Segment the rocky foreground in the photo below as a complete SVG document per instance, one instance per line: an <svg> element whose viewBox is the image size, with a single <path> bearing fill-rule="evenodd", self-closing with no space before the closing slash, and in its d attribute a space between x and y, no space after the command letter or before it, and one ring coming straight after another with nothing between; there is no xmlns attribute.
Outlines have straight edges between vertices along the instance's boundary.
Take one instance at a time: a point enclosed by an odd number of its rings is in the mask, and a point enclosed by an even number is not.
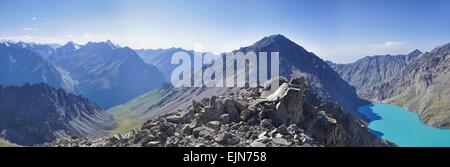
<svg viewBox="0 0 450 167"><path fill-rule="evenodd" d="M289 83L283 78L278 78L281 85L275 92L269 92L270 85L263 88L242 90L238 94L226 97L216 96L193 102L192 106L184 111L179 111L175 113L159 117L158 119L145 122L141 129L122 135L115 135L110 137L94 138L71 138L59 139L50 145L57 147L142 147L206 147L210 146L215 147L228 146L251 147L314 147L329 146L333 147L348 146L381 147L395 145L376 136L370 132L365 123L351 116L348 112L344 112L338 105L324 100L309 92L306 87L304 79L300 78L292 79Z"/></svg>

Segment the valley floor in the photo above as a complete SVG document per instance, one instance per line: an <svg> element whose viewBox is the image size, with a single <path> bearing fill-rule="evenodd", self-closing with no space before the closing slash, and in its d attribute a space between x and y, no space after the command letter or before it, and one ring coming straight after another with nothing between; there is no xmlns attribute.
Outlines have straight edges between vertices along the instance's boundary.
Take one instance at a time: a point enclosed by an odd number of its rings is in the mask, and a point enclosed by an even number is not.
<svg viewBox="0 0 450 167"><path fill-rule="evenodd" d="M1 139L0 140L0 147L16 147L20 146L12 143L11 143L8 141Z"/></svg>
<svg viewBox="0 0 450 167"><path fill-rule="evenodd" d="M134 129L139 129L143 125L143 121L139 118L135 117L122 117L114 115L113 115L116 122L117 123L117 127L109 133L111 134L109 135L123 134L127 133L133 130Z"/></svg>

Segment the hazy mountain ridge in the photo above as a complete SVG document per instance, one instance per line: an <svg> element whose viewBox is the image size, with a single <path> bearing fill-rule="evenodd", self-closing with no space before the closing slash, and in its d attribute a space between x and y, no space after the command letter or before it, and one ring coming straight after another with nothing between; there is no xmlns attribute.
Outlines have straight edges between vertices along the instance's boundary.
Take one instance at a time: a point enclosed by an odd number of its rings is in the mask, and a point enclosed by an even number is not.
<svg viewBox="0 0 450 167"><path fill-rule="evenodd" d="M393 78L397 75L401 73L406 66L411 62L417 59L422 53L420 50L416 50L406 55L386 55L368 56L364 58L360 59L353 63L345 64L337 64L327 61L328 64L345 80L352 85L356 87L358 95L364 98L369 99L369 94L373 91L373 87L377 86L383 83L388 81Z"/></svg>
<svg viewBox="0 0 450 167"><path fill-rule="evenodd" d="M49 62L45 59L37 52L33 51L27 48L31 45L22 42L16 43L4 42L0 44L0 84L9 85L14 85L18 86L27 83L47 83L54 87L59 88L66 88L62 81L64 81L57 69Z"/></svg>
<svg viewBox="0 0 450 167"><path fill-rule="evenodd" d="M25 49L36 52L37 53L43 58L46 59L52 54L53 54L54 50L61 46L58 44L43 44L31 42L27 42L19 41L18 42L14 41L1 41L0 39L0 45L4 44L3 45L5 46L18 49L19 48Z"/></svg>
<svg viewBox="0 0 450 167"><path fill-rule="evenodd" d="M166 81L170 81L171 75L173 70L177 67L178 67L178 64L173 64L171 63L172 55L177 52L183 52L188 53L191 57L192 58L195 52L191 51L185 50L181 48L170 48L168 49L141 49L135 50L138 55L147 63L153 65L161 71L161 72L164 76L166 80Z"/></svg>
<svg viewBox="0 0 450 167"><path fill-rule="evenodd" d="M46 84L36 84L32 85L26 84L20 87L14 86L0 86L0 137L21 145L31 145L48 143L59 137L68 137L73 136L84 137L105 135L108 130L112 130L115 126L112 116L104 111L94 103L82 97L73 94L67 93L62 89L56 89L52 88Z"/></svg>
<svg viewBox="0 0 450 167"><path fill-rule="evenodd" d="M133 50L127 47L121 47L116 45L109 41L96 43L90 42L81 46L71 42L61 47L56 49L55 53L48 59L53 63L60 68L67 72L69 77L74 83L76 92L85 96L96 102L103 107L108 108L112 106L124 103L161 85L165 82L163 76L154 66L146 64Z"/></svg>
<svg viewBox="0 0 450 167"><path fill-rule="evenodd" d="M25 83L47 83L56 88L63 88L67 91L82 95L94 101L105 108L124 103L131 99L143 94L162 85L165 81L164 76L152 65L146 64L131 48L117 46L110 41L102 42L90 42L85 45L81 45L71 42L55 49L53 45L38 44L21 42L13 42L5 41L0 44L0 63L2 63L0 74L0 83L8 85L9 84L19 86Z"/></svg>

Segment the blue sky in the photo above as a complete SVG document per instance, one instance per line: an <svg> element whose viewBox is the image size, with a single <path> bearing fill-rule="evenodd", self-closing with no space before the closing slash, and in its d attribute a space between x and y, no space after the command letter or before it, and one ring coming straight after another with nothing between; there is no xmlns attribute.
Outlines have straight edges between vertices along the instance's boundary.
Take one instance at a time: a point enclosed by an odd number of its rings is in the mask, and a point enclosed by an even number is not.
<svg viewBox="0 0 450 167"><path fill-rule="evenodd" d="M30 41L45 43L64 43L68 41L73 41L82 44L88 41L103 41L109 39L118 44L135 48L157 48L180 47L188 49L200 49L217 53L229 51L252 44L263 37L272 34L282 34L316 54L324 59L339 62L350 62L365 56L379 54L397 54L406 53L416 48L427 51L439 45L450 42L450 1L445 0L291 0L146 0L40 0L0 0L0 38L6 39Z"/></svg>

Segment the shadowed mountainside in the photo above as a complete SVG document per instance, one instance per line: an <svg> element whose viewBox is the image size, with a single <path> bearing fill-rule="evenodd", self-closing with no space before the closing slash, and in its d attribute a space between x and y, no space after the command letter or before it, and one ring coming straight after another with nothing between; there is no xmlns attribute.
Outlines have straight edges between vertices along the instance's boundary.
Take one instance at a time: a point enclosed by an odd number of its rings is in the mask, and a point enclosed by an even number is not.
<svg viewBox="0 0 450 167"><path fill-rule="evenodd" d="M94 103L80 96L67 93L62 89L56 89L52 88L46 84L36 84L32 85L26 84L20 87L12 86L0 86L0 137L17 144L29 146L31 145L48 143L60 137L65 137L74 136L83 137L101 135L105 135L107 131L113 129L115 126L114 120L110 114L104 111Z"/></svg>
<svg viewBox="0 0 450 167"><path fill-rule="evenodd" d="M353 63L347 64L335 64L327 60L327 62L342 78L352 85L356 87L359 96L364 98L368 98L368 96L375 86L381 85L383 83L388 81L401 73L406 66L410 63L417 59L422 53L420 50L416 50L406 55L384 55L370 56L360 59Z"/></svg>
<svg viewBox="0 0 450 167"><path fill-rule="evenodd" d="M57 49L53 55L48 59L64 72L67 78L70 78L75 88L75 92L89 98L105 108L109 108L115 105L121 104L162 85L165 81L164 77L154 66L147 64L131 49L127 47L120 47L115 45L109 41L105 42L94 43L90 42L82 46L77 45L71 42Z"/></svg>
<svg viewBox="0 0 450 167"><path fill-rule="evenodd" d="M65 85L63 83L63 79L57 69L53 66L36 52L26 49L30 46L24 43L20 43L2 42L0 45L0 84L7 85L14 85L18 86L22 85L26 83L47 83L52 86L58 88L65 88Z"/></svg>
<svg viewBox="0 0 450 167"><path fill-rule="evenodd" d="M384 83L379 86L375 87L369 97L386 102L400 105L405 107L409 110L417 112L420 116L421 120L430 125L442 128L450 128L450 47L450 43L436 48L430 52L424 53L421 57L407 65L403 71L388 82Z"/></svg>

